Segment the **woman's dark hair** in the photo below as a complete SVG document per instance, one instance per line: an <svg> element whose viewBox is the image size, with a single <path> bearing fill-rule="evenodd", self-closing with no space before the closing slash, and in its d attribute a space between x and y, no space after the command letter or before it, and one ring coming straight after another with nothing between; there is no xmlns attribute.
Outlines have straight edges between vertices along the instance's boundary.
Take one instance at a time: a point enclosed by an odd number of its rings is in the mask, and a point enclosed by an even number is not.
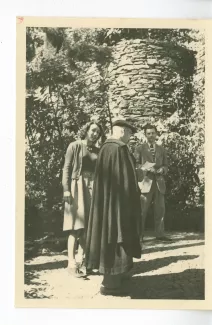
<svg viewBox="0 0 212 325"><path fill-rule="evenodd" d="M146 124L144 127L144 131L146 135L146 131L150 129L154 129L156 132L157 134L157 130L156 126L155 126L151 124Z"/></svg>
<svg viewBox="0 0 212 325"><path fill-rule="evenodd" d="M81 128L81 130L79 132L79 136L82 140L85 139L88 132L92 124L93 125L97 125L100 131L99 136L97 140L97 142L100 138L102 143L104 142L106 138L102 127L100 123L95 121L91 121L87 123Z"/></svg>

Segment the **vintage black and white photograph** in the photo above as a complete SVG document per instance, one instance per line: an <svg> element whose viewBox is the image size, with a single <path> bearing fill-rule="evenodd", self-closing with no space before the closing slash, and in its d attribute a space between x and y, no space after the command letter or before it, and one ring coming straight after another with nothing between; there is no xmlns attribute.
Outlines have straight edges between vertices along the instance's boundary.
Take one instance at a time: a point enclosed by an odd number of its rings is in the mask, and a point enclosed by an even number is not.
<svg viewBox="0 0 212 325"><path fill-rule="evenodd" d="M205 300L205 152L205 29L187 28L137 28L129 26L125 28L75 27L42 26L26 26L25 33L26 52L25 67L25 164L24 233L24 300L42 299L55 300L75 300L82 304L84 300L97 301L103 304L134 300L139 301L148 300L151 307L151 300L187 300L198 301Z"/></svg>

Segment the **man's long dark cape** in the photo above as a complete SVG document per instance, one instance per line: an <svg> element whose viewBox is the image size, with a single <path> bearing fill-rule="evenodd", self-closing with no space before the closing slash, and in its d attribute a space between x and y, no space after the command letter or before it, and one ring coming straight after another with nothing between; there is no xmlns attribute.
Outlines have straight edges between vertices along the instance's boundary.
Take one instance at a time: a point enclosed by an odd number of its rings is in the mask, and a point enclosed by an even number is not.
<svg viewBox="0 0 212 325"><path fill-rule="evenodd" d="M103 258L107 255L105 250L112 249L116 249L117 244L123 244L128 255L133 257L140 258L141 254L141 249L139 239L141 213L140 208L140 203L139 192L136 175L133 162L127 147L123 142L117 140L109 139L103 144L98 157L96 166L93 191L87 234L86 247L86 265L90 268L99 268L100 263L104 265L108 263ZM111 256L113 255L111 251Z"/></svg>

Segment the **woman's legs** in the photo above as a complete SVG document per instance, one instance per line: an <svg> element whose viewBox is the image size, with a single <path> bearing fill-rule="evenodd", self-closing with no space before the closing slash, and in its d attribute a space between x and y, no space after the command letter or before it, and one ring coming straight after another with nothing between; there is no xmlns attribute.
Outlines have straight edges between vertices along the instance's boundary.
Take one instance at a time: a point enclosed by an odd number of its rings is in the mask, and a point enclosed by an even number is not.
<svg viewBox="0 0 212 325"><path fill-rule="evenodd" d="M74 231L76 230L71 231L68 238L68 269L69 273L77 277L84 277L86 273L83 269L82 265L84 258L84 233L83 229L81 229ZM76 251L77 243L79 241L78 251L76 255Z"/></svg>
<svg viewBox="0 0 212 325"><path fill-rule="evenodd" d="M76 235L74 231L73 231L69 234L68 241L68 268L72 268L76 266L75 253L76 239Z"/></svg>
<svg viewBox="0 0 212 325"><path fill-rule="evenodd" d="M85 251L85 234L83 229L80 233L78 238L79 238L78 256L78 259L79 263L83 263L84 259Z"/></svg>
<svg viewBox="0 0 212 325"><path fill-rule="evenodd" d="M78 248L77 261L78 262L80 271L84 273L82 274L86 274L86 268L84 264L85 254L85 232L83 228L78 234L78 238L79 244Z"/></svg>

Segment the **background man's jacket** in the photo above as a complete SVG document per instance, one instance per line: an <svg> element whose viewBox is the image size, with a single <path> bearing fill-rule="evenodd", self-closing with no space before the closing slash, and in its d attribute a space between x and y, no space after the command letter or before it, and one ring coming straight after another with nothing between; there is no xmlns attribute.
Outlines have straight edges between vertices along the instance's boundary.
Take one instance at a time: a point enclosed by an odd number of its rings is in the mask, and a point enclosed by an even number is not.
<svg viewBox="0 0 212 325"><path fill-rule="evenodd" d="M161 145L155 144L155 159L154 161L153 156L150 150L148 143L143 143L136 148L134 155L136 162L136 164L137 168L136 168L138 180L141 184L140 188L142 193L147 193L150 191L154 178L156 181L156 183L159 190L162 194L165 194L166 188L165 182L164 175L166 175L168 170L168 165L166 151ZM144 172L141 168L146 162L155 163L155 168L156 172L159 168L163 167L163 173L162 175L158 174L155 174L151 172Z"/></svg>

